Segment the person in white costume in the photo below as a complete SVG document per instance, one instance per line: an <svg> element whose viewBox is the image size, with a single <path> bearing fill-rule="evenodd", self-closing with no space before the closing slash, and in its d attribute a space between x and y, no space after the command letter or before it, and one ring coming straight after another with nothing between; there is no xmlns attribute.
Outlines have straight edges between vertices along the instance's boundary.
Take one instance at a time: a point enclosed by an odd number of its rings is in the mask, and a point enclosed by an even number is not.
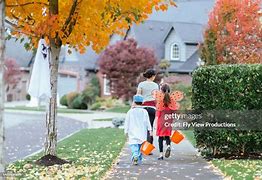
<svg viewBox="0 0 262 180"><path fill-rule="evenodd" d="M147 133L149 130L151 137L153 134L152 129L147 111L141 106L143 102L143 97L140 95L136 95L133 97L134 105L127 113L125 123L125 134L127 134L128 135L129 143L132 153L132 158L131 158L134 165L137 165L142 163L142 155L140 151L141 146L143 142L147 140Z"/></svg>

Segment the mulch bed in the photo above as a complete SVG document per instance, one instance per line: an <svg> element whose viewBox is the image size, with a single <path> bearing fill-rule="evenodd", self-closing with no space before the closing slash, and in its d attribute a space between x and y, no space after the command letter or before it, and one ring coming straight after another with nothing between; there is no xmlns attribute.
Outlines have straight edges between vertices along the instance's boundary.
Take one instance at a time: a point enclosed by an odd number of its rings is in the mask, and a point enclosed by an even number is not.
<svg viewBox="0 0 262 180"><path fill-rule="evenodd" d="M70 163L70 162L59 158L56 156L54 156L49 154L47 155L46 155L40 158L40 159L35 162L37 165L46 166L60 165L68 163Z"/></svg>
<svg viewBox="0 0 262 180"><path fill-rule="evenodd" d="M262 157L262 154L260 153L248 153L250 154L239 155L241 154L236 155L235 153L235 155L229 154L218 154L214 156L210 157L212 156L206 157L206 159L211 160L214 158L220 159L233 160L238 160L236 159L242 160L240 159L244 160L247 159L252 160L256 160L260 159L261 161Z"/></svg>

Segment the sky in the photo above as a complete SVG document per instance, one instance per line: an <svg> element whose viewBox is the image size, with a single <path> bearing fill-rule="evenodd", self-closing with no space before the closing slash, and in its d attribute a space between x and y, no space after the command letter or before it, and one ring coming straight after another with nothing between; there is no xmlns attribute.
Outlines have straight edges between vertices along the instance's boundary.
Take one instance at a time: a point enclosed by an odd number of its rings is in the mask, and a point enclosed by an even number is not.
<svg viewBox="0 0 262 180"><path fill-rule="evenodd" d="M194 23L207 24L208 18L208 16L213 7L215 3L215 0L176 0L177 6L178 7L170 7L167 11L161 12L163 11L155 12L149 17L149 20L153 20L171 22L190 22Z"/></svg>

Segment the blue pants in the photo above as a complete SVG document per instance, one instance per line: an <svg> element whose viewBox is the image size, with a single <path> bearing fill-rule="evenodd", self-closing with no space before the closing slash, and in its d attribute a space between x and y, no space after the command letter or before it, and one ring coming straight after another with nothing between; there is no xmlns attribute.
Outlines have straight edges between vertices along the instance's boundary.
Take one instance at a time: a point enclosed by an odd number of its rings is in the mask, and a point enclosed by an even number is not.
<svg viewBox="0 0 262 180"><path fill-rule="evenodd" d="M132 154L131 161L132 159L132 162L135 157L138 158L138 163L141 164L142 162L142 152L141 154L140 149L142 144L131 144L130 146Z"/></svg>

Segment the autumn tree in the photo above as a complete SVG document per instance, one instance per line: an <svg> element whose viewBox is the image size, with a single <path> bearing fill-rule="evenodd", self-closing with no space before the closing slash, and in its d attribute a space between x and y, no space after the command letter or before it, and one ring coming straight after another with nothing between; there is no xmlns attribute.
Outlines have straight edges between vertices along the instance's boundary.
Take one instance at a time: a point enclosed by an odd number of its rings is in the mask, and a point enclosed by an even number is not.
<svg viewBox="0 0 262 180"><path fill-rule="evenodd" d="M9 59L11 58L7 59L6 59L4 63L5 67L4 76L6 91L8 92L8 89L9 91L11 85L16 85L19 81L20 76L19 78L19 76L21 73L19 65L18 65L14 59Z"/></svg>
<svg viewBox="0 0 262 180"><path fill-rule="evenodd" d="M4 25L5 17L5 0L0 0L0 29L1 27L0 34L0 173L4 173L5 168L4 163L4 121L3 117L4 103L5 96L4 85L4 67L5 49L5 23Z"/></svg>
<svg viewBox="0 0 262 180"><path fill-rule="evenodd" d="M171 64L169 60L163 59L159 62L158 67L159 69L164 72L164 76L168 77L169 75L168 68L170 68Z"/></svg>
<svg viewBox="0 0 262 180"><path fill-rule="evenodd" d="M138 78L145 70L149 68L153 68L157 61L156 57L153 50L143 47L138 47L137 42L133 39L127 39L129 40L120 41L115 44L110 46L100 55L99 60L99 65L101 73L103 73L109 81L112 91L112 95L122 99L129 100L135 94L138 82L137 83Z"/></svg>
<svg viewBox="0 0 262 180"><path fill-rule="evenodd" d="M37 45L39 38L43 37L49 42L51 51L51 90L52 98L50 98L49 107L47 114L47 118L46 122L47 126L47 136L45 144L45 154L56 155L57 133L56 125L57 107L56 103L57 91L57 80L59 61L59 53L62 45L67 45L78 50L80 53L84 52L87 46L92 46L92 48L98 52L104 48L108 43L111 35L115 33L121 34L133 23L139 23L147 18L154 8L158 10L166 10L169 5L175 5L173 0L116 0L112 1L108 0L65 0L61 1L55 0L7 0L6 2L8 21L13 27L13 35L20 37L24 35L28 36L31 41L29 48Z"/></svg>
<svg viewBox="0 0 262 180"><path fill-rule="evenodd" d="M201 56L204 61L208 64L224 64L247 63L262 63L262 31L259 12L260 8L261 0L218 0L216 3L214 8L210 15L207 28L204 35L205 39L204 43L202 47Z"/></svg>

